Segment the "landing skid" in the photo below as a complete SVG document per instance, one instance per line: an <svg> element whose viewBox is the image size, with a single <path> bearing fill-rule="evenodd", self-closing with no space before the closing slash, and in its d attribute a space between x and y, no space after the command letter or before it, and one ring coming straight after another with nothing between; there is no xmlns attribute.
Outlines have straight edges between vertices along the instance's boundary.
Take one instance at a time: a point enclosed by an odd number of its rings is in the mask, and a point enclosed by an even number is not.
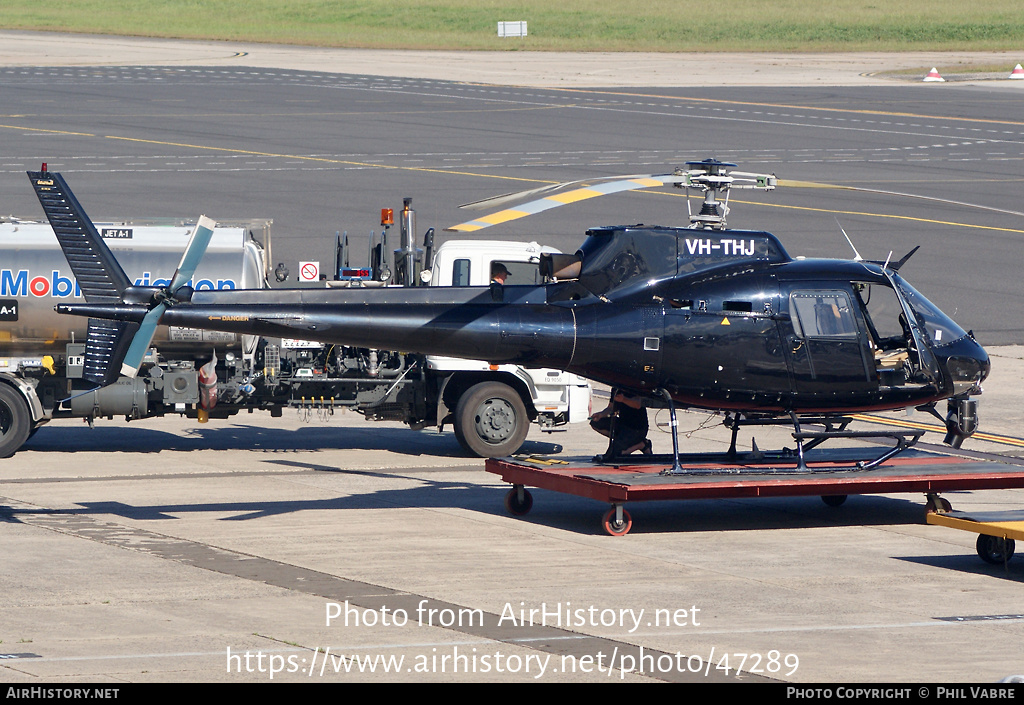
<svg viewBox="0 0 1024 705"><path fill-rule="evenodd" d="M788 423L793 425L794 429L793 437L797 446L795 451L782 451L795 454L797 462L796 472L813 472L834 471L838 468L809 468L806 463L805 453L831 439L857 439L861 440L882 439L891 439L896 443L884 452L869 460L859 460L845 470L872 470L898 454L915 445L924 434L924 430L897 430L851 431L846 430L853 419L843 416L809 416L801 417L791 411L789 421L779 418L749 419L734 416L726 417L725 425L732 430L732 434L729 454L735 457L738 432L742 426L786 425ZM801 431L801 423L824 426L824 431Z"/></svg>
<svg viewBox="0 0 1024 705"><path fill-rule="evenodd" d="M777 417L747 418L737 415L728 415L723 424L732 431L730 447L726 453L679 454L678 429L675 409L670 396L663 394L670 406L673 452L672 456L602 456L601 463L620 465L673 463L659 474L671 476L681 475L812 474L873 470L917 443L923 434L923 430L897 430L851 431L846 430L853 419L845 416L801 416L791 412L788 419ZM738 432L743 426L767 426L772 425L792 425L796 448L773 451L760 451L755 442L752 452L737 451ZM864 449L837 449L813 458L814 466L809 466L805 453L832 439L880 440L888 439L894 443L882 453L863 459ZM823 426L825 430L803 431L801 424ZM717 467L709 468L693 467L703 463L715 463Z"/></svg>

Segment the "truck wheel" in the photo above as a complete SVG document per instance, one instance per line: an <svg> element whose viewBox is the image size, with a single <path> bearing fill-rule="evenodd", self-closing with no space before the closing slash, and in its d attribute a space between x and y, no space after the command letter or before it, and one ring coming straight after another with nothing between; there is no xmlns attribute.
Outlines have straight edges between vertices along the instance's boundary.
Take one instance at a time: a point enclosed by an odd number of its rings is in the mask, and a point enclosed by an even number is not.
<svg viewBox="0 0 1024 705"><path fill-rule="evenodd" d="M29 409L25 400L16 390L6 384L0 383L0 458L6 458L11 456L24 444L28 437L32 427Z"/></svg>
<svg viewBox="0 0 1024 705"><path fill-rule="evenodd" d="M456 406L454 424L456 437L464 449L480 457L504 457L516 452L521 446L529 430L529 420L524 403L515 390L502 382L482 382L468 389L461 397Z"/></svg>

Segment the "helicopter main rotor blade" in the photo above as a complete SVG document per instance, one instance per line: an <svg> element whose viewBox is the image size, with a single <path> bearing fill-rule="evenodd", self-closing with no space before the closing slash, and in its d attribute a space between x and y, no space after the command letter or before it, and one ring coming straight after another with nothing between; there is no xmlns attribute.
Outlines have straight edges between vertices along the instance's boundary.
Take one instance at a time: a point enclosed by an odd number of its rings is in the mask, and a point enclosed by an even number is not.
<svg viewBox="0 0 1024 705"><path fill-rule="evenodd" d="M685 182L685 175L671 174L663 175L640 175L626 178L618 177L613 181L594 183L591 179L585 182L592 185L559 194L552 195L525 203L517 207L504 210L445 229L454 232L472 232L565 205L600 196L627 191L662 186L669 184L681 184ZM510 201L523 195L519 193L497 197L491 204ZM535 194L547 189L553 190L566 184L561 184L534 190ZM571 184L584 182L566 182Z"/></svg>
<svg viewBox="0 0 1024 705"><path fill-rule="evenodd" d="M1020 211L998 208L974 202L966 202L943 198L910 193L855 186L791 180L785 180L782 184L788 187L818 188L854 191L930 201L947 204L1018 216L1024 216L1024 212Z"/></svg>
<svg viewBox="0 0 1024 705"><path fill-rule="evenodd" d="M597 184L605 182L651 177L649 174L626 174L603 177L596 177L549 184L531 189L499 195L460 205L459 209L480 210L495 207L508 203L523 200L544 193L548 193L581 184Z"/></svg>

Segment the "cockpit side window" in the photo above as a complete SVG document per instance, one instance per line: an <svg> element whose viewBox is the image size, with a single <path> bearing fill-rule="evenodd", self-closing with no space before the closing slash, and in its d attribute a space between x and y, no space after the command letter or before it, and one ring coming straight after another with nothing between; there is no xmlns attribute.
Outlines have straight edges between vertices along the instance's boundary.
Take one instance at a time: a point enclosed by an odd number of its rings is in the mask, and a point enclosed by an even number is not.
<svg viewBox="0 0 1024 705"><path fill-rule="evenodd" d="M908 384L925 384L931 379L930 374L923 369L922 356L899 295L892 287L884 283L853 282L853 292L864 317L870 336L870 342L879 379L884 386L904 386Z"/></svg>
<svg viewBox="0 0 1024 705"><path fill-rule="evenodd" d="M852 311L849 298L846 292L837 290L824 290L810 291L806 290L793 292L790 297L791 316L796 334L803 338L843 338L856 337L858 332L856 321Z"/></svg>
<svg viewBox="0 0 1024 705"><path fill-rule="evenodd" d="M854 283L854 291L865 317L872 339L872 346L877 350L888 351L907 347L909 331L901 304L895 292L891 287L878 283Z"/></svg>

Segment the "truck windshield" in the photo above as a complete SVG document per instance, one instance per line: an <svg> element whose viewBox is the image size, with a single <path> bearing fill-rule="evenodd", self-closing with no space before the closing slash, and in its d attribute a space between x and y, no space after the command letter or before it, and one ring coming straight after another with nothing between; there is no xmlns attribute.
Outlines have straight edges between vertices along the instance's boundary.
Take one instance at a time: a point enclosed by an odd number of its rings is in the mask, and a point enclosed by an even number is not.
<svg viewBox="0 0 1024 705"><path fill-rule="evenodd" d="M538 263L534 262L525 262L501 261L505 266L509 273L505 281L506 284L513 285L535 285L541 283Z"/></svg>

